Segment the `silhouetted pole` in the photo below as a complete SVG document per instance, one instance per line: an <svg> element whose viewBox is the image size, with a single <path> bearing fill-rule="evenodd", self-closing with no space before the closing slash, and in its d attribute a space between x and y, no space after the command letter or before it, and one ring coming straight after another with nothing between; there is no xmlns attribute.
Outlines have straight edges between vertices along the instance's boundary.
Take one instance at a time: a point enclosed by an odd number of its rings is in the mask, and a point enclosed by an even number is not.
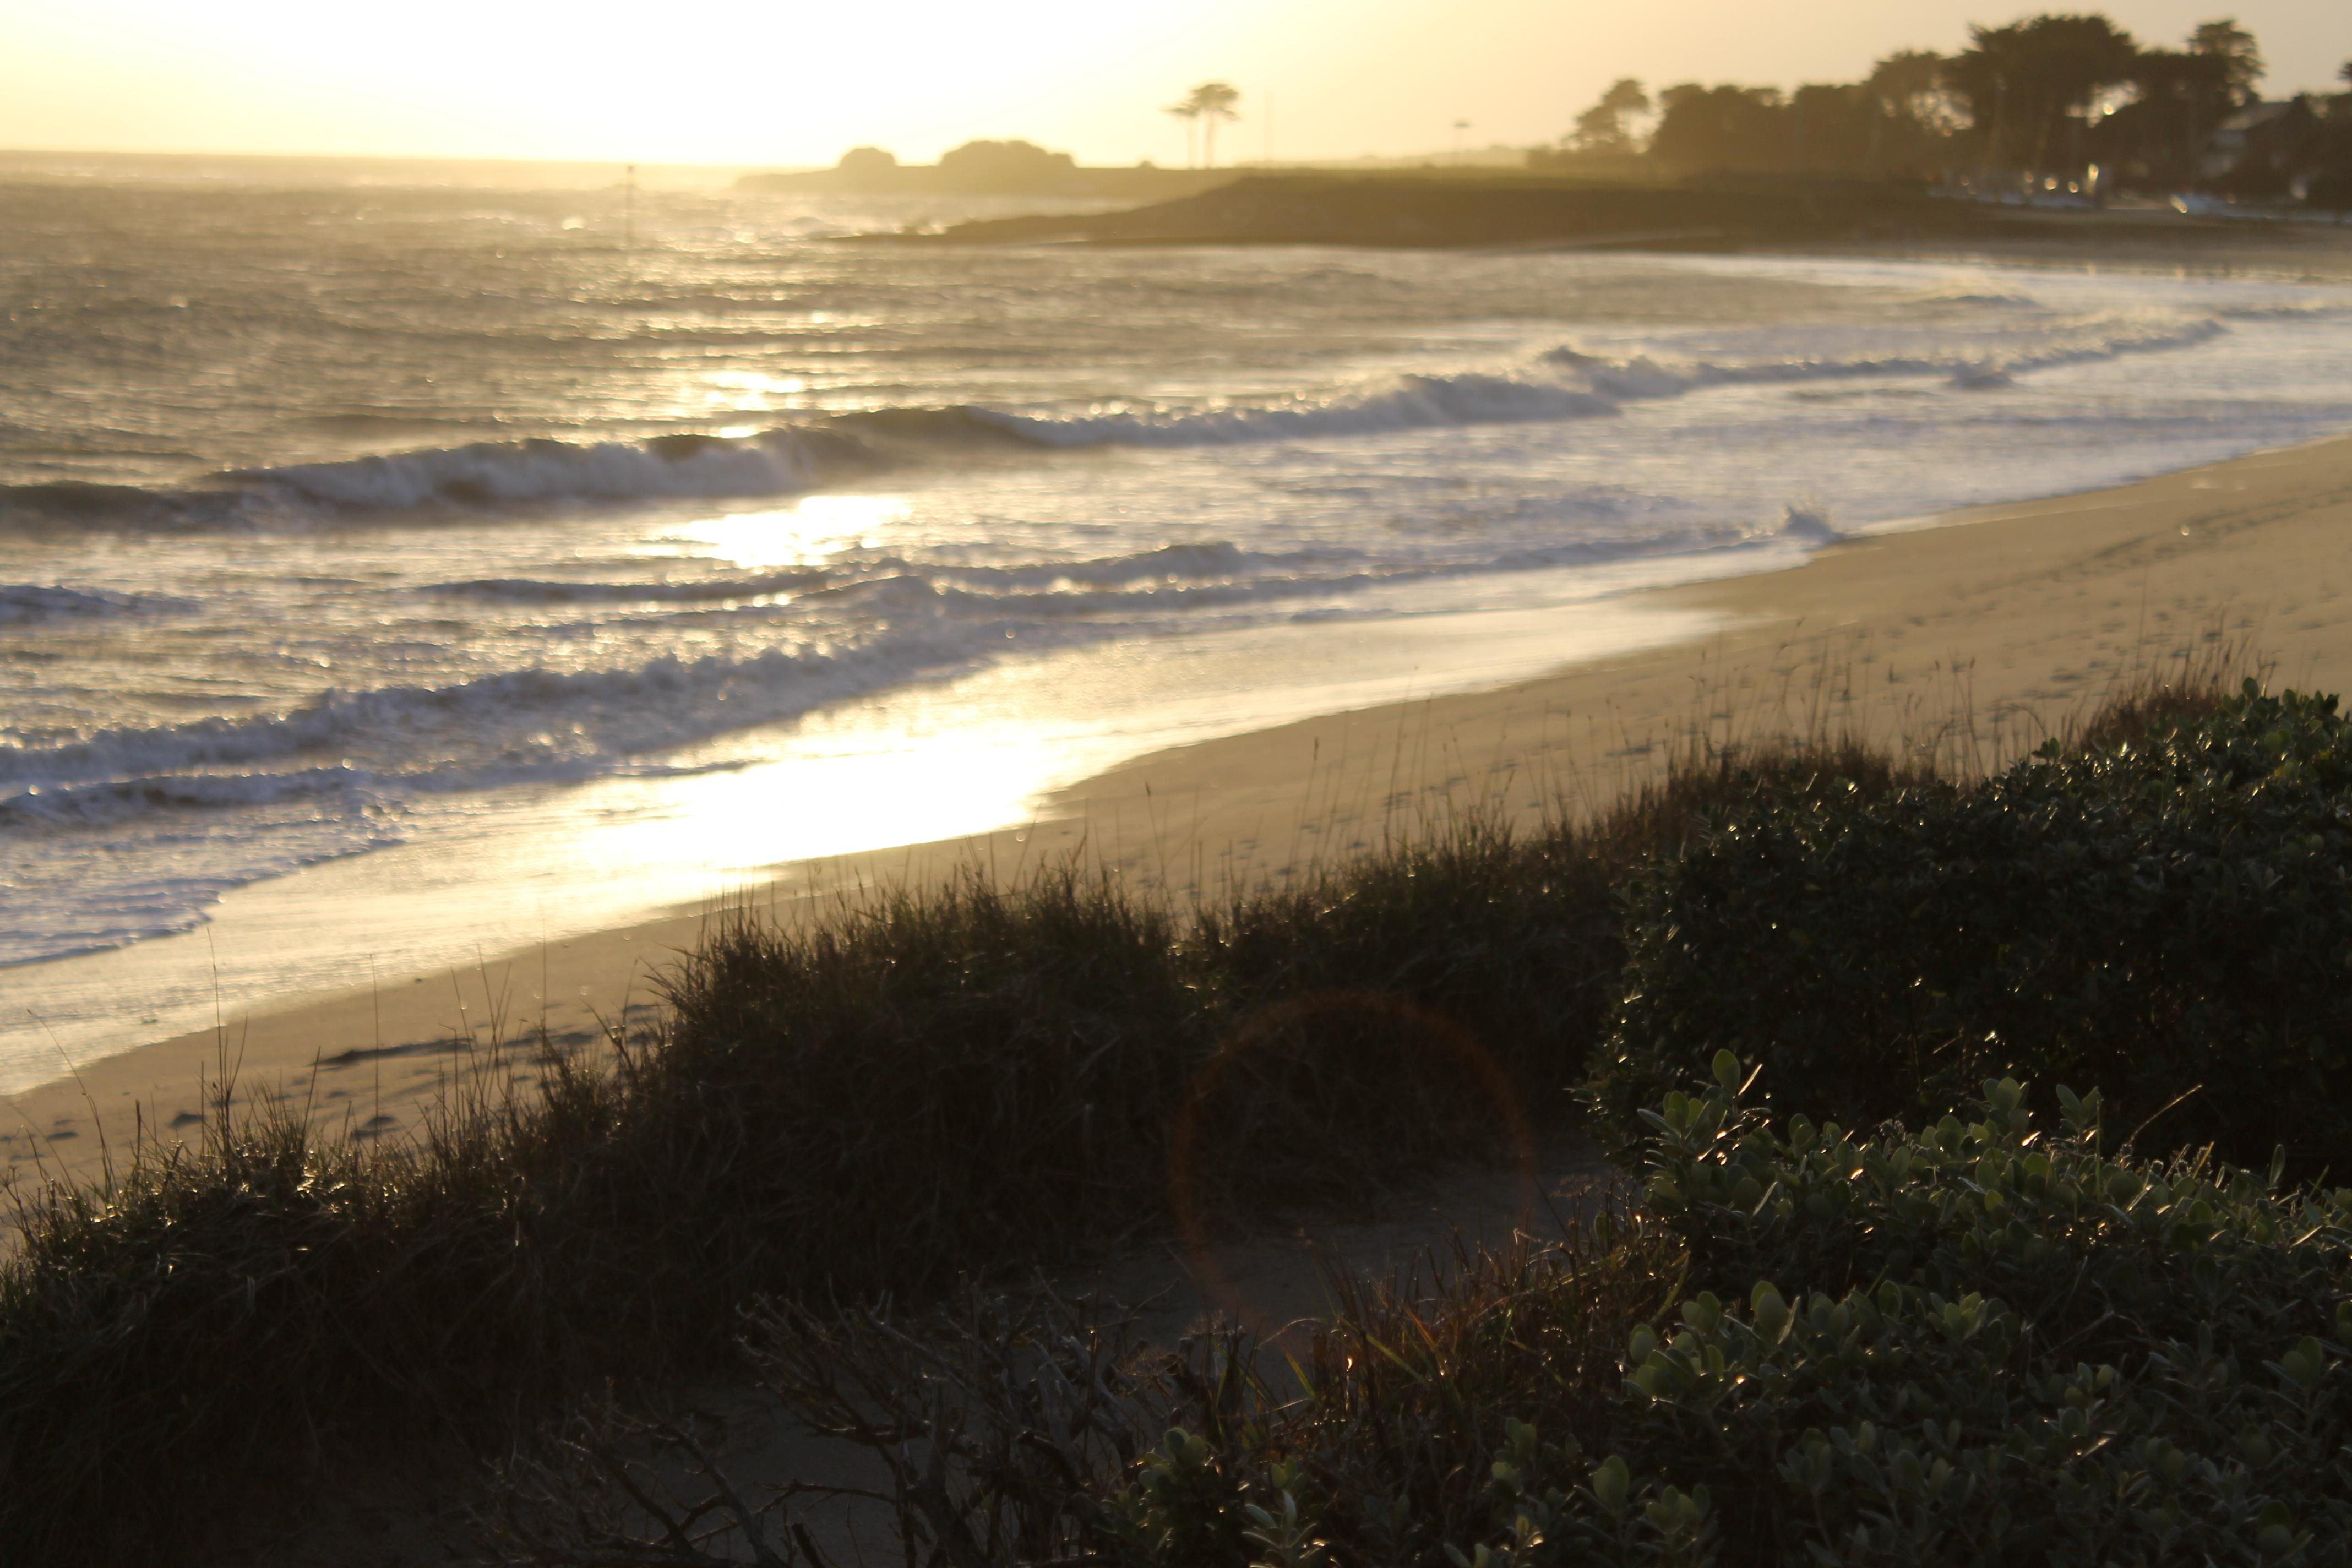
<svg viewBox="0 0 2352 1568"><path fill-rule="evenodd" d="M625 191L625 257L632 255L634 248L634 209L637 165L630 163L625 166L626 174Z"/></svg>

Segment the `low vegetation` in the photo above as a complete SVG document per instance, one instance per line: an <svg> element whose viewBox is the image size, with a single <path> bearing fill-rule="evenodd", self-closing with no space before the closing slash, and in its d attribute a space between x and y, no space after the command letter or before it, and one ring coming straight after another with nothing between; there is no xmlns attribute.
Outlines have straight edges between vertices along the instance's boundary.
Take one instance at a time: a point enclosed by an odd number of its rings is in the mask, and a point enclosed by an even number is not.
<svg viewBox="0 0 2352 1568"><path fill-rule="evenodd" d="M1774 1097L1814 1115L1864 1126L1891 1116L1932 1119L1962 1104L1981 1080L2012 1074L2105 1087L2121 1124L2160 1147L2215 1143L2225 1155L2258 1164L2283 1144L2296 1170L2352 1169L2352 1101L2344 1095L2352 1014L2352 732L2328 697L2261 695L2251 684L2208 716L2122 745L2029 758L1978 786L1933 784L1874 796L1860 792L1751 803L1718 815L1684 849L1637 878L1627 924L1629 956L1614 1038L1589 1088L1601 1124L1625 1148L1647 1132L1637 1114L1726 1047L1762 1062Z"/></svg>
<svg viewBox="0 0 2352 1568"><path fill-rule="evenodd" d="M732 1362L738 1307L758 1296L822 1303L936 1295L966 1276L1012 1278L1182 1221L1213 1228L1275 1205L1360 1204L1390 1185L1556 1128L1570 1116L1571 1071L1609 1020L1622 957L1615 890L1627 870L1674 840L1700 803L1820 789L1831 770L1887 788L1915 776L1856 748L1819 747L1695 763L1595 826L1516 835L1470 817L1292 887L1181 912L1116 881L1063 866L1005 887L975 870L943 886L884 892L793 930L730 921L669 978L667 1025L595 1066L551 1055L527 1100L480 1086L413 1148L323 1142L296 1119L232 1116L225 1097L197 1146L142 1152L107 1191L20 1191L21 1253L0 1270L0 1557L45 1563L133 1560L238 1522L257 1477L431 1439L499 1449L528 1414L608 1379L637 1388Z"/></svg>
<svg viewBox="0 0 2352 1568"><path fill-rule="evenodd" d="M163 1560L219 1538L272 1479L421 1440L494 1451L586 1389L635 1393L733 1359L751 1301L764 1375L804 1417L866 1430L894 1466L911 1549L952 1568L1085 1555L1140 1564L1610 1561L2000 1561L2028 1538L2087 1561L2286 1562L2342 1539L2344 1199L2293 1184L2341 1144L2329 984L2352 944L2345 723L2326 701L2186 685L2116 709L2070 743L1974 784L1843 742L1696 757L1597 821L1523 833L1464 819L1294 886L1184 910L1069 867L1003 887L977 875L851 903L795 930L730 922L671 978L669 1024L597 1066L551 1057L541 1093L462 1103L415 1147L326 1147L293 1121L215 1119L200 1148L141 1154L106 1192L20 1192L21 1251L0 1270L0 1557L47 1563ZM1574 1126L1580 1080L1641 1184L1564 1243L1455 1261L1432 1295L1352 1289L1291 1384L1231 1335L1139 1363L1104 1317L958 1294L1134 1237L1367 1194ZM692 1562L593 1435L514 1468L509 1554L522 1562ZM775 1514L748 1506L717 1519L774 1560L813 1554ZM1060 1357L1088 1415L1077 1427L1031 1373ZM2152 1158L2195 1137L2221 1152Z"/></svg>
<svg viewBox="0 0 2352 1568"><path fill-rule="evenodd" d="M2352 1533L2352 1191L2301 1187L2195 1152L2151 1162L2109 1151L2097 1094L2064 1094L2062 1124L2039 1127L2017 1079L1985 1083L1969 1116L1857 1135L1795 1114L1773 1121L1740 1094L1748 1069L1725 1051L1709 1083L1674 1092L1649 1116L1640 1211L1603 1213L1560 1242L1457 1261L1434 1289L1368 1290L1335 1279L1336 1310L1283 1379L1237 1335L1139 1360L1092 1304L973 1310L901 1326L873 1313L845 1328L770 1317L756 1355L777 1398L805 1421L870 1444L890 1460L901 1532L921 1562L1094 1563L1123 1568L1553 1564L2286 1563L2340 1562ZM719 1556L632 1554L625 1511L583 1512L581 1500L623 1496L609 1471L520 1496L506 1538L520 1563L723 1561ZM728 1545L808 1560L779 1510L731 1519Z"/></svg>

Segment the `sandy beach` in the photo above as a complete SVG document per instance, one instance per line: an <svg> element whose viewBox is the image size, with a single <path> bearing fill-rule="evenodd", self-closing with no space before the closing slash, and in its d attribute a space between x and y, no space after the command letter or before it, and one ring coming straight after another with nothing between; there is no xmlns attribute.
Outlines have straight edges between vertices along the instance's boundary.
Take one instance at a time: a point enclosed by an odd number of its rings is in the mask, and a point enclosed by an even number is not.
<svg viewBox="0 0 2352 1568"><path fill-rule="evenodd" d="M1677 744L1829 726L1932 750L1962 770L2014 756L2133 672L2224 638L2243 643L2281 684L2337 690L2352 683L2352 439L2336 439L2162 477L2119 489L1964 512L1836 543L1795 570L1636 595L1623 607L1675 615L1709 634L1479 693L1345 712L1159 752L1063 790L1026 828L784 868L749 900L784 919L856 887L982 863L1005 875L1043 858L1078 853L1185 898L1350 852L1464 805L1528 816L1603 798L1660 769ZM654 1016L656 976L717 910L680 910L632 925L486 958L466 972L376 977L171 1038L142 1043L10 1100L0 1139L11 1169L92 1179L143 1136L171 1141L197 1123L206 1088L228 1074L243 1104L268 1099L352 1136L400 1136L418 1129L439 1099L497 1052L541 1036L580 1045Z"/></svg>

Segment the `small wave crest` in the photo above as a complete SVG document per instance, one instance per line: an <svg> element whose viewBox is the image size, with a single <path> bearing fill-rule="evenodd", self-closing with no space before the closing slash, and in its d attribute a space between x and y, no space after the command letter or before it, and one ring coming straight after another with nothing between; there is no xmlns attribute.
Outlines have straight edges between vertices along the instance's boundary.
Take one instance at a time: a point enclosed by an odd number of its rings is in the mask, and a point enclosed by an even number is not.
<svg viewBox="0 0 2352 1568"><path fill-rule="evenodd" d="M689 740L730 722L758 722L761 709L782 717L796 708L751 700L833 672L842 661L818 653L780 649L744 658L680 659L668 655L629 668L568 671L528 668L448 685L328 690L303 706L281 713L204 719L164 726L113 729L56 743L0 744L0 783L22 783L35 788L260 767L310 755L381 756L390 772L409 753L465 763L469 782L507 782Z"/></svg>
<svg viewBox="0 0 2352 1568"><path fill-rule="evenodd" d="M1185 410L1120 410L1070 417L998 413L989 416L1037 444L1056 447L1118 446L1178 447L1234 444L1305 437L1365 435L1465 425L1557 421L1612 415L1618 407L1608 396L1550 380L1477 373L1454 375L1408 375L1381 389L1323 400L1301 398L1283 403Z"/></svg>
<svg viewBox="0 0 2352 1568"><path fill-rule="evenodd" d="M569 581L527 578L478 579L434 584L422 591L431 595L520 604L698 604L762 598L824 586L830 575L820 567L744 576L725 576L698 580L641 582Z"/></svg>
<svg viewBox="0 0 2352 1568"><path fill-rule="evenodd" d="M1910 296L1909 302L1921 305L1949 305L2016 309L2039 309L2042 302L2027 295L1963 285L1933 289Z"/></svg>
<svg viewBox="0 0 2352 1568"><path fill-rule="evenodd" d="M308 503L342 510L403 510L437 504L511 504L562 500L620 500L677 496L718 498L779 494L809 489L819 479L824 458L846 456L838 438L827 443L819 432L780 428L743 439L698 435L667 435L638 443L606 442L581 445L543 438L467 446L232 473L229 477Z"/></svg>
<svg viewBox="0 0 2352 1568"><path fill-rule="evenodd" d="M1252 555L1226 541L1179 543L1118 556L1002 565L921 563L894 554L847 557L827 563L759 574L635 582L575 581L531 578L479 579L435 584L422 591L432 595L531 605L699 605L765 600L779 595L846 592L897 582L982 594L1223 580L1292 563L1287 557Z"/></svg>
<svg viewBox="0 0 2352 1568"><path fill-rule="evenodd" d="M2119 319L2091 321L2071 334L2056 334L2034 346L2007 351L1964 350L1948 353L1667 363L1644 356L1610 361L1564 345L1546 352L1541 361L1562 374L1579 377L1596 391L1622 401L1652 400L1679 395L1706 387L1882 378L1941 378L1958 389L2011 385L2018 375L2037 371L2196 346L2228 331L2227 324L2214 316L2187 319Z"/></svg>
<svg viewBox="0 0 2352 1568"><path fill-rule="evenodd" d="M57 585L0 584L0 625L96 619L130 616L190 615L201 607L194 601L175 595L145 593L73 589Z"/></svg>
<svg viewBox="0 0 2352 1568"><path fill-rule="evenodd" d="M1119 409L1075 416L972 411L1042 446L1207 446L1508 423L1567 421L1612 416L1630 403L1664 400L1711 387L1892 377L1937 377L1962 388L2000 384L2031 371L2193 346L2228 331L2221 320L2208 316L2188 320L2099 320L2042 346L2004 353L1970 352L1668 363L1647 355L1612 360L1564 345L1539 353L1528 373L1407 375L1378 387L1328 397L1193 409Z"/></svg>
<svg viewBox="0 0 2352 1568"><path fill-rule="evenodd" d="M369 793L371 775L346 764L276 773L163 774L55 786L33 786L0 798L0 826L99 827L162 812L225 809L329 796L362 797Z"/></svg>
<svg viewBox="0 0 2352 1568"><path fill-rule="evenodd" d="M558 501L620 502L673 498L741 498L797 494L848 474L870 473L887 467L887 459L850 435L817 426L787 426L740 438L683 433L633 442L573 443L546 438L477 443L333 461L227 471L198 485L180 488L58 482L0 487L0 529L167 531L264 526L347 515L530 505Z"/></svg>

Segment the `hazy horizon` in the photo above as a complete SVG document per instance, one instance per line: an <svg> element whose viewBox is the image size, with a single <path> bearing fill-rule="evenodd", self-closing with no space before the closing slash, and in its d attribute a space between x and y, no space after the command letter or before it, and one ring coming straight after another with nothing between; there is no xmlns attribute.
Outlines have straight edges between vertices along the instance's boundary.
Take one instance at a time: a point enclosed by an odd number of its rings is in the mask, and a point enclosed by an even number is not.
<svg viewBox="0 0 2352 1568"><path fill-rule="evenodd" d="M648 25L634 8L580 6L558 27L536 6L417 0L394 26L274 0L244 0L196 14L154 0L63 6L46 0L0 0L0 146L13 151L784 166L828 164L851 144L875 144L918 162L972 137L1020 137L1103 164L1184 161L1183 129L1160 110L1192 82L1214 76L1240 88L1242 121L1224 132L1220 162L1332 160L1550 142L1614 78L1779 85L1855 78L1893 49L1960 47L1969 21L2000 23L2035 9L1941 0L1905 6L1838 0L1794 18L1716 0L1670 0L1633 16L1596 5L1486 0L1437 14L1395 0L1347 7L1332 0L1245 5L1233 0L1151 13L1046 0L988 10L947 5L790 15L740 0L711 0L683 25ZM2251 0L2234 8L2270 60L2267 96L2326 88L2352 48L2352 13L2300 0ZM2124 0L2103 9L2147 42L2169 42L2229 7L2195 0Z"/></svg>

